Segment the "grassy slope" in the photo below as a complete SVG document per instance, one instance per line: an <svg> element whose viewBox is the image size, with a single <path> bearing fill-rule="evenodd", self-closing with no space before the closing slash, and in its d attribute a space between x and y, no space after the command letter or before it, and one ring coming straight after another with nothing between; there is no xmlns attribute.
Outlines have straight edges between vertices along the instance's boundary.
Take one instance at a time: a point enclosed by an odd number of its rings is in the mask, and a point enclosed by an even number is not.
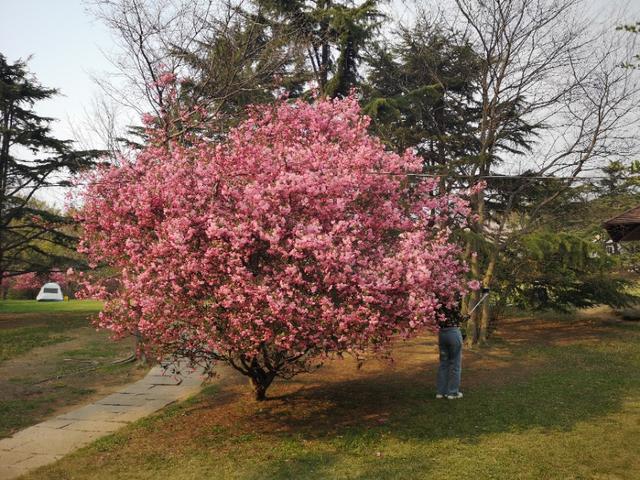
<svg viewBox="0 0 640 480"><path fill-rule="evenodd" d="M6 436L20 429L38 422L59 410L88 400L93 396L99 396L111 386L133 381L141 374L131 364L115 366L109 364L113 359L126 357L133 350L133 341L115 343L109 340L106 332L97 332L91 323L91 317L101 309L101 302L89 301L43 302L11 300L0 303L0 437ZM88 370L94 367L100 367L95 370Z"/></svg>
<svg viewBox="0 0 640 480"><path fill-rule="evenodd" d="M508 341L498 339L491 348L465 352L465 399L458 401L433 400L434 344L419 340L400 346L394 368L375 361L358 373L350 362L332 362L321 371L275 387L272 400L257 405L246 394L246 386L227 381L219 387L210 387L198 397L141 421L27 477L33 479L93 478L98 479L208 478L213 479L314 479L337 478L364 479L467 478L534 479L601 478L640 479L640 325L623 324L529 325L526 318L501 327Z"/></svg>
<svg viewBox="0 0 640 480"><path fill-rule="evenodd" d="M65 334L69 330L89 325L88 317L99 312L102 306L101 302L93 301L41 302L26 300L9 300L0 302L0 362L27 352L34 348L63 342L72 338Z"/></svg>

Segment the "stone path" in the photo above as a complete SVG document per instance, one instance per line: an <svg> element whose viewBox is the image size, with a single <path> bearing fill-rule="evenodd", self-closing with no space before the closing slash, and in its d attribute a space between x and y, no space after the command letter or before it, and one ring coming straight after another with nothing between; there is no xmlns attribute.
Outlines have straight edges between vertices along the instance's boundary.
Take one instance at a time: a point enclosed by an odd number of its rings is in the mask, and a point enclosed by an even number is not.
<svg viewBox="0 0 640 480"><path fill-rule="evenodd" d="M142 379L94 403L79 408L25 429L8 438L0 440L0 480L7 480L20 476L33 469L52 462L100 437L116 431L130 422L148 415L174 402L187 398L200 390L203 378L200 372L184 372L180 375L171 375L170 369L165 372L161 366L156 366Z"/></svg>

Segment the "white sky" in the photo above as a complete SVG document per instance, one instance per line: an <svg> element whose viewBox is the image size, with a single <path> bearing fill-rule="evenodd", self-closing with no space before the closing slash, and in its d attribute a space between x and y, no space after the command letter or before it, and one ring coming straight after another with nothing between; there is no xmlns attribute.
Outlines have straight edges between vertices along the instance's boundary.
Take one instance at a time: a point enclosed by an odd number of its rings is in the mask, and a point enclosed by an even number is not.
<svg viewBox="0 0 640 480"><path fill-rule="evenodd" d="M39 114L57 118L54 133L61 138L74 138L74 128L82 128L98 90L91 77L113 69L102 52L112 52L116 47L109 31L87 11L86 4L81 0L0 0L0 50L7 58L9 62L33 56L29 64L30 69L44 86L58 88L62 95L36 105L36 109ZM607 16L612 12L633 22L640 19L640 0L585 0L595 10L605 9ZM410 0L394 0L395 4L405 5L405 14L413 10ZM91 137L88 132L80 132L84 135ZM419 0L428 4L431 0Z"/></svg>

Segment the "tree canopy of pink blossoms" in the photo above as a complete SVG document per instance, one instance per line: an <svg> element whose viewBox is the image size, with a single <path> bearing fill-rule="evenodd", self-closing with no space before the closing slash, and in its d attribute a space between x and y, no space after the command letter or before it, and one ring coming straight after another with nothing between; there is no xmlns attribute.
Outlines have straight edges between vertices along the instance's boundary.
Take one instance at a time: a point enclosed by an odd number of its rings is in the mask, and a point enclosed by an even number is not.
<svg viewBox="0 0 640 480"><path fill-rule="evenodd" d="M102 292L106 302L98 323L119 335L137 334L160 355L184 356L210 366L223 361L250 377L259 400L276 376L288 378L332 354L386 352L394 335L409 336L425 328L434 328L444 306L452 306L466 287L459 248L449 239L452 227L460 224L469 213L465 202L456 196L439 194L436 180L412 181L406 174L421 171L421 160L410 152L400 155L386 151L381 142L367 133L368 118L362 116L355 97L337 100L282 102L252 109L247 120L231 132L223 143L197 135L180 144L157 136L133 160L97 173L82 195L83 206L78 215L84 226L82 249L94 264L106 265L120 272L121 287L114 293Z"/></svg>

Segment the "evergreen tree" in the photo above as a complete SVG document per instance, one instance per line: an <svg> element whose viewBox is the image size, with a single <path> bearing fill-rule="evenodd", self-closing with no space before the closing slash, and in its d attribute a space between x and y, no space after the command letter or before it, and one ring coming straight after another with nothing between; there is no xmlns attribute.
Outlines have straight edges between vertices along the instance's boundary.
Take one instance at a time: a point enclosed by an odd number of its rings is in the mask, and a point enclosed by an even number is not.
<svg viewBox="0 0 640 480"><path fill-rule="evenodd" d="M290 40L304 45L309 63L321 95L331 97L345 97L360 79L358 69L365 47L371 40L382 17L382 13L378 8L379 0L366 0L358 4L346 1L330 0L309 1L305 0L255 0L256 5L264 11L265 17L274 23L287 26Z"/></svg>
<svg viewBox="0 0 640 480"><path fill-rule="evenodd" d="M71 141L56 139L51 132L52 119L35 114L34 107L36 102L50 98L58 92L54 89L44 87L28 72L26 62L20 61L9 63L4 55L0 54L0 279L26 272L50 270L53 263L60 265L73 259L61 254L59 249L55 256L43 245L70 246L76 238L69 226L69 218L37 201L35 195L43 189L56 184L65 184L63 175L77 172L93 163L101 152L95 151L74 151Z"/></svg>
<svg viewBox="0 0 640 480"><path fill-rule="evenodd" d="M186 65L188 74L179 84L180 102L185 106L205 106L222 132L244 119L246 105L274 102L284 89L292 98L302 94L303 84L311 79L304 66L304 55L289 34L289 28L276 22L264 15L261 8L256 11L243 11L220 24L210 24L204 39L186 48L176 48L170 53L178 58Z"/></svg>
<svg viewBox="0 0 640 480"><path fill-rule="evenodd" d="M597 206L621 200L622 191L634 188L619 165L613 164L603 170L609 177L593 188L580 184L572 185L535 166L515 176L502 173L519 158L531 152L546 126L529 113L537 107L531 97L507 88L508 95L496 95L493 88L500 56L487 56L480 45L471 43L467 31L455 32L422 20L411 29L401 30L393 42L378 46L367 58L370 67L365 88L365 110L373 119L372 128L389 146L400 151L411 147L423 157L425 172L440 175L443 189L459 188L483 180L486 185L481 199L473 198L472 207L483 218L468 231L460 233L468 252L478 252L471 260L472 275L493 287L492 303L500 305L515 304L529 308L566 310L602 303L618 306L630 300L620 262L607 256L603 243L593 239L596 230L605 238L600 224L611 214L596 210ZM476 312L481 321L469 324L470 339L486 339L491 309L486 305ZM518 68L516 61L509 68ZM478 299L470 298L469 305Z"/></svg>
<svg viewBox="0 0 640 480"><path fill-rule="evenodd" d="M602 168L602 172L605 176L598 183L596 190L601 196L634 196L638 194L640 185L640 181L636 172L634 172L633 166L629 167L619 160L611 160L609 164Z"/></svg>
<svg viewBox="0 0 640 480"><path fill-rule="evenodd" d="M389 145L399 152L413 147L424 160L425 171L446 175L464 172L469 159L477 155L478 147L473 134L479 114L474 97L478 89L478 57L463 36L447 32L421 21L413 28L399 31L396 42L377 45L366 58L370 68L364 88L365 102L364 111L373 118L372 129Z"/></svg>
<svg viewBox="0 0 640 480"><path fill-rule="evenodd" d="M625 306L638 299L628 291L629 283L628 278L619 270L622 259L607 254L602 244L582 235L575 231L561 231L542 228L537 231L524 235L505 249L499 271L496 275L496 284L501 291L497 302L503 305L508 302L525 309L543 310L550 309L564 311L604 304L614 307Z"/></svg>

